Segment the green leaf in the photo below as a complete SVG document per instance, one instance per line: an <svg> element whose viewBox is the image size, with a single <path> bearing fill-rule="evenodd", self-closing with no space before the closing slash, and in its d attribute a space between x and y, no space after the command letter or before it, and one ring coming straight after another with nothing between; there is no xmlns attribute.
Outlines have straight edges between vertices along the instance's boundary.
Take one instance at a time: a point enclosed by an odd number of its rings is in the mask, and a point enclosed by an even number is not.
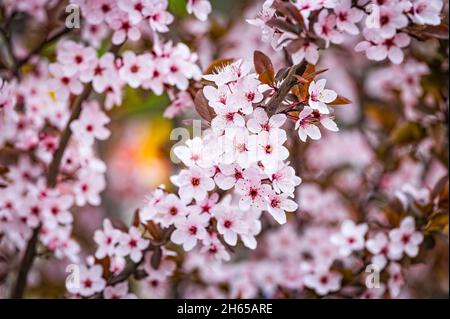
<svg viewBox="0 0 450 319"><path fill-rule="evenodd" d="M186 6L186 0L169 0L169 3L168 8L170 12L176 16L178 16L182 17L187 15Z"/></svg>

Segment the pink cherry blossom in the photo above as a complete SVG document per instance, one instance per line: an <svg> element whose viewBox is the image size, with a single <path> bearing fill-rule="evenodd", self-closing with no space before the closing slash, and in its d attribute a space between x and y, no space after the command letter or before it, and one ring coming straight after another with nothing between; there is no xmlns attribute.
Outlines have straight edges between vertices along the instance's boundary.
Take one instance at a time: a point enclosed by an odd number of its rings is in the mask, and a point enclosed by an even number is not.
<svg viewBox="0 0 450 319"><path fill-rule="evenodd" d="M319 13L318 21L314 25L314 30L319 37L323 38L326 42L327 46L331 43L337 44L342 43L343 39L342 33L336 29L337 25L337 19L335 14L329 14L324 10Z"/></svg>
<svg viewBox="0 0 450 319"><path fill-rule="evenodd" d="M74 186L74 193L77 206L83 206L88 203L95 206L100 205L101 201L99 194L105 189L106 183L104 176L95 172L90 171L86 169L82 169L78 174L78 180Z"/></svg>
<svg viewBox="0 0 450 319"><path fill-rule="evenodd" d="M98 265L94 265L88 268L83 266L80 270L80 287L76 288L71 286L67 287L70 293L77 293L84 297L88 297L98 292L100 292L104 289L106 285L106 281L102 277L103 271L102 266Z"/></svg>
<svg viewBox="0 0 450 319"><path fill-rule="evenodd" d="M221 207L213 211L213 213L217 220L217 226L218 232L224 236L224 241L230 245L236 245L238 236L236 235L246 233L247 229L244 223L242 222L243 214L239 209L231 207L223 208L225 207Z"/></svg>
<svg viewBox="0 0 450 319"><path fill-rule="evenodd" d="M301 62L304 59L309 63L314 65L318 63L319 57L319 53L318 51L319 47L315 44L314 43L305 41L301 46L298 51L294 52L291 56L293 63L297 64Z"/></svg>
<svg viewBox="0 0 450 319"><path fill-rule="evenodd" d="M194 205L189 207L192 214L197 214L201 215L202 214L209 215L212 213L212 209L214 208L217 203L219 199L219 194L217 193L213 193L207 198L206 198L202 201L198 202Z"/></svg>
<svg viewBox="0 0 450 319"><path fill-rule="evenodd" d="M187 92L183 91L180 91L172 101L171 105L166 109L164 113L164 117L171 119L192 108L193 104L193 101L191 96ZM145 87L144 83L143 86Z"/></svg>
<svg viewBox="0 0 450 319"><path fill-rule="evenodd" d="M201 167L207 167L208 165L207 156L206 151L203 145L203 141L200 137L196 137L185 142L186 146L178 146L174 149L174 153L185 165L189 167L197 165Z"/></svg>
<svg viewBox="0 0 450 319"><path fill-rule="evenodd" d="M119 245L117 248L117 253L122 256L126 256L129 255L131 260L137 263L142 259L143 254L143 250L147 248L149 244L149 240L142 238L141 231L137 228L133 226L129 229L128 233L121 233L119 240Z"/></svg>
<svg viewBox="0 0 450 319"><path fill-rule="evenodd" d="M329 271L319 270L321 271L316 271L312 274L307 275L304 280L306 286L314 290L317 294L322 296L331 293L329 292L334 292L340 289L341 285L342 276L340 273Z"/></svg>
<svg viewBox="0 0 450 319"><path fill-rule="evenodd" d="M82 75L83 74L92 67L96 60L96 53L94 49L90 47L85 47L72 41L68 40L67 41L63 41L58 44L58 48L57 61L62 64L63 70L66 76Z"/></svg>
<svg viewBox="0 0 450 319"><path fill-rule="evenodd" d="M438 25L441 23L440 14L442 10L444 3L442 0L412 0L412 6L410 15L414 22L420 24Z"/></svg>
<svg viewBox="0 0 450 319"><path fill-rule="evenodd" d="M101 0L97 1L85 1L81 6L82 11L86 18L90 23L94 25L98 25L104 21L108 21L117 9L117 5L114 1L106 0Z"/></svg>
<svg viewBox="0 0 450 319"><path fill-rule="evenodd" d="M98 246L95 254L96 258L101 259L105 258L107 256L113 256L116 252L117 245L120 237L122 233L120 230L114 228L111 223L110 219L105 219L103 222L103 230L96 230L94 236L94 240Z"/></svg>
<svg viewBox="0 0 450 319"><path fill-rule="evenodd" d="M193 14L201 21L206 21L208 17L208 16L211 12L212 8L210 2L207 0L188 0L187 5L187 12L190 14L194 13Z"/></svg>
<svg viewBox="0 0 450 319"><path fill-rule="evenodd" d="M387 235L381 232L375 235L374 237L367 240L366 245L367 249L374 255L372 258L372 262L380 268L380 270L384 268L387 264L389 260L399 260L402 256L401 252L397 250L391 248L392 244L389 240Z"/></svg>
<svg viewBox="0 0 450 319"><path fill-rule="evenodd" d="M271 187L266 184L262 184L259 178L255 176L250 178L244 181L236 190L241 196L239 203L239 208L243 210L253 209L262 210L265 206L266 198L270 193Z"/></svg>
<svg viewBox="0 0 450 319"><path fill-rule="evenodd" d="M96 92L99 93L103 93L112 82L120 81L119 80L117 72L115 65L115 61L114 55L108 52L101 56L88 72L81 76L81 80L84 82L92 82L93 87Z"/></svg>
<svg viewBox="0 0 450 319"><path fill-rule="evenodd" d="M392 243L391 247L393 251L405 254L412 258L417 256L419 251L419 246L422 242L424 238L423 234L417 231L416 230L415 222L413 218L409 216L404 219L401 223L399 228L391 230L389 234L389 237Z"/></svg>
<svg viewBox="0 0 450 319"><path fill-rule="evenodd" d="M133 88L139 87L142 83L148 76L151 72L152 62L151 56L147 54L141 55L137 55L131 51L127 51L123 53L123 65L119 71L120 78Z"/></svg>
<svg viewBox="0 0 450 319"><path fill-rule="evenodd" d="M208 81L214 82L218 87L234 82L241 78L246 76L250 72L251 66L248 62L246 62L239 60L231 64L227 65L213 74L204 75L203 78Z"/></svg>
<svg viewBox="0 0 450 319"><path fill-rule="evenodd" d="M252 114L252 118L249 119L247 123L248 130L254 133L258 133L262 131L266 131L270 133L274 130L278 129L282 127L286 120L286 116L283 114L276 114L269 118L266 112L261 108L256 108Z"/></svg>
<svg viewBox="0 0 450 319"><path fill-rule="evenodd" d="M314 81L311 82L308 90L310 95L309 100L309 106L313 109L317 110L324 114L328 114L329 110L325 103L330 103L334 101L337 97L337 93L334 91L329 89L325 89L326 81L324 78L316 82Z"/></svg>
<svg viewBox="0 0 450 319"><path fill-rule="evenodd" d="M119 0L117 3L118 7L122 10L127 13L132 24L136 24L143 20L144 16L143 11L147 6L151 6L152 5L152 1L140 0Z"/></svg>
<svg viewBox="0 0 450 319"><path fill-rule="evenodd" d="M400 264L393 262L389 265L388 269L389 277L388 284L388 288L390 293L394 298L398 297L405 283Z"/></svg>
<svg viewBox="0 0 450 319"><path fill-rule="evenodd" d="M377 28L377 32L384 38L390 38L394 37L398 29L405 28L408 24L408 20L406 16L403 12L403 5L400 3L390 3L392 4L383 5L379 7L379 22L380 28Z"/></svg>
<svg viewBox="0 0 450 319"><path fill-rule="evenodd" d="M206 227L209 222L209 216L206 214L190 214L187 218L179 219L175 223L176 230L172 233L171 238L172 241L177 244L182 245L185 251L189 251L193 249L197 243L197 240L202 240L206 235Z"/></svg>
<svg viewBox="0 0 450 319"><path fill-rule="evenodd" d="M272 171L277 165L281 161L283 161L288 158L289 152L283 144L287 141L287 137L284 130L277 130L270 133L265 131L259 133L257 139L257 157L268 171Z"/></svg>
<svg viewBox="0 0 450 319"><path fill-rule="evenodd" d="M189 79L194 79L198 80L201 76L201 72L199 68L195 63L198 58L196 54L191 53L189 49L186 45L182 43L178 43L172 50L169 61L168 62L166 78L168 84L176 86L180 90L186 90L189 85Z"/></svg>
<svg viewBox="0 0 450 319"><path fill-rule="evenodd" d="M315 124L313 113L315 111L311 108L306 106L299 114L299 118L296 123L295 127L298 131L299 138L304 142L305 142L308 136L313 140L317 140L321 138L321 133L319 129Z"/></svg>
<svg viewBox="0 0 450 319"><path fill-rule="evenodd" d="M237 181L244 179L244 173L242 168L237 164L220 164L215 167L215 171L214 180L217 186L221 189L226 190L230 189L236 185Z"/></svg>
<svg viewBox="0 0 450 319"><path fill-rule="evenodd" d="M219 138L220 145L223 149L222 161L226 164L231 164L236 163L243 168L248 168L257 161L257 135L251 135L247 129L239 127L230 127L225 130L225 134Z"/></svg>
<svg viewBox="0 0 450 319"><path fill-rule="evenodd" d="M383 38L376 32L371 29L367 29L364 31L364 35L368 41L364 41L359 43L354 49L358 52L365 51L367 58L377 61L381 61L387 58L393 63L398 64L403 61L404 55L401 49L409 45L410 41L410 37L404 33L398 33L392 38Z"/></svg>
<svg viewBox="0 0 450 319"><path fill-rule="evenodd" d="M278 193L294 194L295 188L297 186L302 182L301 178L295 175L295 171L292 167L288 165L290 163L281 163L274 171L274 172L269 175L269 179L270 179L274 190Z"/></svg>
<svg viewBox="0 0 450 319"><path fill-rule="evenodd" d="M150 26L154 31L163 33L169 31L168 25L172 23L174 19L173 15L166 10L168 5L168 0L154 0L152 1L147 1L147 5L144 6L142 12L148 22Z"/></svg>
<svg viewBox="0 0 450 319"><path fill-rule="evenodd" d="M182 218L188 214L188 211L186 206L177 196L173 194L169 194L162 200L157 205L158 210L162 215L161 219L163 226L169 226L175 223L177 220Z"/></svg>
<svg viewBox="0 0 450 319"><path fill-rule="evenodd" d="M198 167L194 166L182 171L173 181L179 188L179 194L182 200L186 203L190 202L193 199L200 201L207 197L207 192L213 190L215 185L213 179L209 176L202 170Z"/></svg>
<svg viewBox="0 0 450 319"><path fill-rule="evenodd" d="M60 87L61 85L61 89L67 89L70 93L75 94L77 95L81 93L83 89L83 86L78 77L79 76L71 75L73 76L66 75L66 71L64 71L64 68L62 64L56 63L54 63L49 65L49 71L59 82Z"/></svg>
<svg viewBox="0 0 450 319"><path fill-rule="evenodd" d="M48 198L45 203L46 204L43 213L43 217L45 218L45 222L46 226L51 228L55 227L59 224L67 225L72 223L73 217L69 210L73 206L74 200L71 195L62 195Z"/></svg>
<svg viewBox="0 0 450 319"><path fill-rule="evenodd" d="M116 45L120 45L128 39L132 41L138 41L141 37L141 32L138 27L138 26L133 24L129 19L128 15L124 13L119 13L115 16L114 16L109 24L114 31L112 39L112 43Z"/></svg>
<svg viewBox="0 0 450 319"><path fill-rule="evenodd" d="M253 105L262 101L263 96L259 89L260 82L255 78L251 76L247 76L239 79L236 84L234 88L235 89L230 99L231 104L235 103L239 105L239 110L244 114L251 114L253 111Z"/></svg>
<svg viewBox="0 0 450 319"><path fill-rule="evenodd" d="M73 122L70 127L73 133L75 138L81 142L89 145L94 144L95 138L101 140L107 139L110 135L110 131L104 126L110 122L108 117L100 110L99 104L95 101L92 101L83 103L83 110L81 114L80 119Z"/></svg>
<svg viewBox="0 0 450 319"><path fill-rule="evenodd" d="M230 94L230 87L223 85L216 88L212 86L208 85L203 88L203 93L207 100L208 100L208 104L214 109L216 113L221 111L222 110L226 109L227 104L228 106L227 100Z"/></svg>
<svg viewBox="0 0 450 319"><path fill-rule="evenodd" d="M279 194L273 193L268 196L267 205L267 209L274 219L280 224L286 224L286 216L285 212L295 212L299 206L292 200L291 200L287 194Z"/></svg>
<svg viewBox="0 0 450 319"><path fill-rule="evenodd" d="M215 261L229 261L231 257L227 250L221 242L217 237L217 233L213 232L207 234L207 236L203 239L202 244L201 253L205 254L208 260ZM233 237L233 235L230 236Z"/></svg>
<svg viewBox="0 0 450 319"><path fill-rule="evenodd" d="M101 45L102 41L108 36L109 30L108 26L104 23L96 24L91 24L87 23L82 26L82 38L89 43L89 45L93 47L98 49Z"/></svg>
<svg viewBox="0 0 450 319"><path fill-rule="evenodd" d="M342 223L340 233L333 235L330 239L332 243L338 247L341 255L344 256L348 256L354 251L359 251L365 248L365 236L368 230L367 224L362 224L356 225L352 220L347 220Z"/></svg>
<svg viewBox="0 0 450 319"><path fill-rule="evenodd" d="M133 294L129 292L128 282L124 282L118 284L114 286L110 286L106 287L103 293L105 299L134 299L138 298Z"/></svg>
<svg viewBox="0 0 450 319"><path fill-rule="evenodd" d="M363 12L356 8L352 8L351 0L341 0L338 6L334 7L334 11L336 15L337 19L337 28L350 34L355 35L359 33L359 29L356 25L363 17Z"/></svg>

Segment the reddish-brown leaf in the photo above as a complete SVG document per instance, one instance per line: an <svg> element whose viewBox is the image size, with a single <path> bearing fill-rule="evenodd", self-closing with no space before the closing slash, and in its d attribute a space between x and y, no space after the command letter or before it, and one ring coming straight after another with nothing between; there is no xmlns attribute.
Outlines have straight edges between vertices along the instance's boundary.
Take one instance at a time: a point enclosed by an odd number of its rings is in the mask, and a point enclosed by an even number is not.
<svg viewBox="0 0 450 319"><path fill-rule="evenodd" d="M326 104L330 106L347 105L353 103L348 99L342 96L338 96L333 102Z"/></svg>
<svg viewBox="0 0 450 319"><path fill-rule="evenodd" d="M256 72L259 74L259 80L263 83L270 85L273 85L275 78L275 73L273 65L269 57L268 57L263 53L259 51L255 51L254 54L254 63Z"/></svg>
<svg viewBox="0 0 450 319"><path fill-rule="evenodd" d="M104 257L106 258L100 259L95 258L95 264L102 266L103 270L103 278L107 280L109 277L111 273L110 270L110 260L109 256Z"/></svg>
<svg viewBox="0 0 450 319"><path fill-rule="evenodd" d="M112 226L115 228L120 230L124 232L128 232L128 226L121 220L116 218L112 218L111 221Z"/></svg>
<svg viewBox="0 0 450 319"><path fill-rule="evenodd" d="M310 81L307 79L299 75L294 75L297 79L299 83L308 84Z"/></svg>
<svg viewBox="0 0 450 319"><path fill-rule="evenodd" d="M162 250L160 247L156 247L156 248L153 252L153 254L151 260L151 265L153 269L157 270L159 267L161 263L162 255Z"/></svg>
<svg viewBox="0 0 450 319"><path fill-rule="evenodd" d="M8 167L2 166L0 164L0 175L3 175L9 172L9 171Z"/></svg>
<svg viewBox="0 0 450 319"><path fill-rule="evenodd" d="M276 28L280 30L289 32L293 33L297 33L296 32L295 26L279 18L273 18L266 22L266 26L267 25L272 28Z"/></svg>
<svg viewBox="0 0 450 319"><path fill-rule="evenodd" d="M427 25L414 25L410 27L406 28L406 31L412 35L413 35L422 39L430 38L434 38L446 40L449 39L449 30L448 25L447 25L443 23L443 24L437 26Z"/></svg>
<svg viewBox="0 0 450 319"><path fill-rule="evenodd" d="M307 82L303 84L301 83L300 83L292 87L291 92L298 98L299 102L303 102L307 100L309 93L308 94L309 84L311 83Z"/></svg>
<svg viewBox="0 0 450 319"><path fill-rule="evenodd" d="M448 234L449 230L449 216L448 212L444 213L438 213L432 216L425 227L425 231L430 232L442 232L446 234Z"/></svg>
<svg viewBox="0 0 450 319"><path fill-rule="evenodd" d="M157 241L161 240L162 236L162 233L160 227L150 220L145 226L147 230L150 234L153 239Z"/></svg>
<svg viewBox="0 0 450 319"><path fill-rule="evenodd" d="M311 64L308 64L306 67L305 71L302 76L304 77L302 78L307 78L316 72L315 66Z"/></svg>
<svg viewBox="0 0 450 319"><path fill-rule="evenodd" d="M211 121L216 115L213 109L208 105L208 101L204 95L202 90L198 90L197 92L194 100L195 108L198 114L205 120L209 123L211 122Z"/></svg>
<svg viewBox="0 0 450 319"><path fill-rule="evenodd" d="M449 176L447 175L438 180L431 193L431 198L434 199L442 195L440 194L445 194L445 190L448 189L449 185Z"/></svg>
<svg viewBox="0 0 450 319"><path fill-rule="evenodd" d="M285 2L277 0L274 5L275 9L282 13L284 15L297 23L303 29L305 29L305 22L300 12L293 4L289 2Z"/></svg>
<svg viewBox="0 0 450 319"><path fill-rule="evenodd" d="M303 75L303 77L310 81L312 81L319 75L328 71L328 69L324 69L317 71L315 71L315 68L312 64L311 66L312 66L309 71L308 68ZM313 69L314 71L312 71ZM310 72L312 73L309 73Z"/></svg>
<svg viewBox="0 0 450 319"><path fill-rule="evenodd" d="M140 210L138 209L136 209L133 216L133 226L138 227L141 223L139 215Z"/></svg>
<svg viewBox="0 0 450 319"><path fill-rule="evenodd" d="M204 72L205 75L214 73L228 65L232 64L234 61L235 60L230 58L227 58L223 59L219 59L212 62L207 68Z"/></svg>

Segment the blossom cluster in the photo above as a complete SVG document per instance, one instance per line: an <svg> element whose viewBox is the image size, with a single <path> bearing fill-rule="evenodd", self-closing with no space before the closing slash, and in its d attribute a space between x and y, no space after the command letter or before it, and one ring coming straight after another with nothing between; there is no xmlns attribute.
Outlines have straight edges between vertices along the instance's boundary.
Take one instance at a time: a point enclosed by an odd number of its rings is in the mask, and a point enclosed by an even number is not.
<svg viewBox="0 0 450 319"><path fill-rule="evenodd" d="M400 97L406 108L413 108L417 103L418 99L422 96L423 92L421 85L421 78L429 73L429 68L425 64L412 59L410 59L399 65L393 65L383 68L379 68L370 73L366 81L367 91L373 97L385 100L393 100L395 92L400 92Z"/></svg>
<svg viewBox="0 0 450 319"><path fill-rule="evenodd" d="M159 33L165 33L169 31L169 25L174 21L174 17L168 10L169 1L165 0L134 0L130 1L126 0L117 1L105 0L98 1L86 0L71 0L71 3L78 5L81 9L83 15L87 21L83 31L83 37L93 45L99 45L101 41L107 34L108 29L113 31L112 43L118 45L128 40L137 41L141 39L144 33L157 38ZM200 21L205 21L211 11L211 5L208 0L188 0L186 8L189 14L194 14Z"/></svg>
<svg viewBox="0 0 450 319"><path fill-rule="evenodd" d="M440 0L408 0L370 1L332 0L320 1L308 0L294 1L289 4L266 0L257 18L247 20L252 24L261 28L264 41L271 43L272 47L277 50L285 49L289 52L294 63L305 59L312 64L316 64L319 58L319 51L320 47L316 39L323 40L325 49L331 44L343 44L348 36L356 36L361 33L365 40L358 43L354 49L358 52L365 52L368 59L378 61L389 59L393 64L400 64L404 59L403 49L410 45L412 32L409 28L414 25L437 26L441 24L441 13L444 1Z"/></svg>
<svg viewBox="0 0 450 319"><path fill-rule="evenodd" d="M148 245L148 240L144 239L149 224L164 229L171 230L170 241L179 245L187 252L195 249L211 262L230 261L229 247L237 245L239 239L250 249L257 249L256 237L262 230L262 213L267 212L280 224L287 223L286 212L295 212L299 208L294 199L295 188L302 182L288 162L289 152L285 145L288 136L284 127L289 116L283 113L270 114L264 107L276 93L274 88L261 82L257 73L251 73L251 65L245 61L239 60L215 68L212 72L202 77L208 83L197 92L196 101L201 116L206 117L205 112L213 115L208 119L211 127L204 132L202 136L189 139L185 144L174 148L174 153L186 167L171 177L172 183L178 187L178 194L167 192L164 187L157 188L148 199L146 205L139 210L137 226L144 225L144 232L140 233L137 227L129 229L135 233L135 237L120 240L124 235L105 221L103 232L96 232L95 240L98 245L94 260L108 258L111 272L117 274L124 270L126 257L139 264ZM310 80L306 99L310 106L305 106L300 118L289 115L300 131L311 136L314 125L318 121L335 132L338 128L329 116L330 111L326 103L332 103L338 96L335 92L324 88L326 80ZM320 132L312 136L316 139L320 138ZM217 191L228 194L221 197ZM136 251L132 254L129 249L134 247ZM300 134L300 139L305 140L304 136ZM128 247L124 254L124 245Z"/></svg>
<svg viewBox="0 0 450 319"><path fill-rule="evenodd" d="M198 252L189 255L184 265L185 271L199 270L201 279L213 285L208 292L199 292L200 287L194 285L186 292L191 295L194 290L199 297L226 298L254 298L261 295L267 298L282 297L277 295L280 290L303 292L311 291L320 296L332 294L344 288L345 284L344 278L341 272L334 268L337 261L343 261L350 264L355 268L360 267L355 260L350 258L350 254L368 250L378 271L386 270L388 274L387 284L381 283L377 289L365 289L360 293L359 298L379 298L388 290L392 297L397 297L404 284L401 267L398 262L403 256L416 257L418 253L418 246L423 240L422 234L416 230L412 217L406 217L399 227L390 231L388 235L382 232L367 236L368 230L367 224L355 225L353 221L347 219L339 230L329 226L309 225L303 232L299 232L290 224L282 228L270 232L265 238L265 243L270 249L264 248L260 253L264 258L239 262L232 264L216 264L212 267L204 267L205 261L205 256ZM230 293L226 294L220 290L219 286L226 283L230 285ZM332 245L337 245L337 251Z"/></svg>
<svg viewBox="0 0 450 319"><path fill-rule="evenodd" d="M121 44L127 39L135 41L140 39L143 33L153 33L151 32L164 33L169 31L169 25L174 21L174 17L168 10L168 0L122 0L118 1L112 0L71 0L70 3L79 7L87 23L83 27L83 37L94 46L99 45L102 39L106 37L108 28L113 31L113 44ZM48 18L46 9L55 6L55 1L47 0L5 0L4 3L7 13L18 11L24 12L32 15L34 19L41 22ZM209 0L187 0L186 9L189 14L194 14L200 21L205 21L212 10Z"/></svg>
<svg viewBox="0 0 450 319"><path fill-rule="evenodd" d="M34 59L32 71L10 81L0 79L0 147L11 147L16 154L4 177L6 184L0 193L0 230L3 240L22 252L34 233L38 233L38 240L57 257L78 261L79 245L72 237L74 210L87 205L98 206L101 202L101 192L106 188L106 164L96 156L95 141L108 139L111 133L106 126L111 121L105 112L122 103L124 86L141 87L160 96L170 85L181 91L186 90L190 79L200 79L200 70L196 63L197 58L183 42L175 45L171 42L161 43L157 37L150 52L137 55L131 51L125 51L117 56L112 49L99 57L96 48L64 38L57 42L55 61L51 62L44 58ZM101 23L111 18L135 19L140 11L126 11L131 5L140 6L138 1L78 1L85 19L93 23ZM154 27L164 17L172 17L167 11L167 1L144 1L146 14L141 18L149 20ZM188 9L203 18L208 13L209 1L189 1ZM21 2L5 3L7 12L16 10L23 11L45 5L46 1L37 1L35 6L28 6ZM103 103L88 97L91 90L104 96ZM71 118L76 108L80 109L78 118ZM70 136L66 146L60 150L66 136ZM119 35L113 34L112 43L124 42L116 40ZM132 28L137 27L138 20L133 20ZM76 100L83 95L86 100ZM61 155L59 162L54 159Z"/></svg>

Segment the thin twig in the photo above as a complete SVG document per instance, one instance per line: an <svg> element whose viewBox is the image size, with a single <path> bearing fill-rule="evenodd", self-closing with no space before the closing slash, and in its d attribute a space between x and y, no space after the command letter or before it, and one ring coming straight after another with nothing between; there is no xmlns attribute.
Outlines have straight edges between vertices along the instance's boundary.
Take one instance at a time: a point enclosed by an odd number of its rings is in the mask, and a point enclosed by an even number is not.
<svg viewBox="0 0 450 319"><path fill-rule="evenodd" d="M25 57L18 61L17 62L17 68L19 68L23 65L27 63L34 55L38 54L49 44L63 36L71 31L72 29L64 27L53 35L42 42L35 48L28 53Z"/></svg>
<svg viewBox="0 0 450 319"><path fill-rule="evenodd" d="M0 35L2 36L4 44L5 44L6 51L9 57L11 64L10 69L14 74L17 77L19 77L18 69L17 64L18 63L14 53L13 47L10 36L7 31L1 27L0 28Z"/></svg>
<svg viewBox="0 0 450 319"><path fill-rule="evenodd" d="M163 237L160 242L151 242L148 248L143 251L142 257L137 263L132 261L126 264L123 270L118 274L110 278L107 283L107 286L113 286L117 284L121 283L129 279L131 276L136 274L139 266L144 262L146 253L164 246L169 242L171 235L176 228L172 226L164 231ZM99 292L91 296L90 299L98 299L102 298L103 292Z"/></svg>
<svg viewBox="0 0 450 319"><path fill-rule="evenodd" d="M58 148L55 153L49 167L47 178L47 186L52 189L56 186L61 162L66 148L69 142L72 132L70 126L80 115L82 110L82 104L89 96L92 90L92 84L90 83L85 86L83 91L76 99L72 107L72 113L64 131L62 132ZM24 257L21 262L19 268L19 272L16 284L13 289L13 298L22 298L26 284L29 270L30 270L36 256L36 252L38 241L38 237L41 226L40 226L34 230L32 238L29 240ZM119 51L121 46L112 46L110 52L116 55Z"/></svg>
<svg viewBox="0 0 450 319"><path fill-rule="evenodd" d="M33 230L32 236L28 242L24 256L22 260L19 268L19 272L16 283L12 291L11 298L14 299L22 299L26 285L29 272L32 266L37 253L36 247L38 242L38 237L41 227L38 227Z"/></svg>
<svg viewBox="0 0 450 319"><path fill-rule="evenodd" d="M61 135L59 144L58 148L54 154L52 161L49 166L47 178L47 187L51 188L55 187L57 183L57 178L59 171L60 165L66 148L70 139L72 132L70 125L80 116L82 109L82 104L87 98L90 94L92 90L92 85L88 83L85 87L83 91L76 99L73 105L72 109L72 113L66 126L64 130Z"/></svg>
<svg viewBox="0 0 450 319"><path fill-rule="evenodd" d="M266 109L269 116L276 114L283 101L290 91L294 85L298 83L298 79L294 76L303 74L306 69L307 65L307 61L303 61L298 64L292 66L288 74L280 86L275 94L271 98L267 104Z"/></svg>
<svg viewBox="0 0 450 319"><path fill-rule="evenodd" d="M49 167L47 178L47 186L50 188L54 188L57 183L57 178L61 161L69 141L72 133L69 125L78 118L82 109L82 102L90 95L92 88L92 84L87 84L80 96L79 95L76 99L72 108L72 113L64 131L61 135L59 146L53 157L53 159ZM11 298L18 299L22 298L26 285L29 272L34 262L37 252L38 237L41 227L41 225L33 230L32 238L28 242L24 256L20 263L18 276L14 288L13 287Z"/></svg>

